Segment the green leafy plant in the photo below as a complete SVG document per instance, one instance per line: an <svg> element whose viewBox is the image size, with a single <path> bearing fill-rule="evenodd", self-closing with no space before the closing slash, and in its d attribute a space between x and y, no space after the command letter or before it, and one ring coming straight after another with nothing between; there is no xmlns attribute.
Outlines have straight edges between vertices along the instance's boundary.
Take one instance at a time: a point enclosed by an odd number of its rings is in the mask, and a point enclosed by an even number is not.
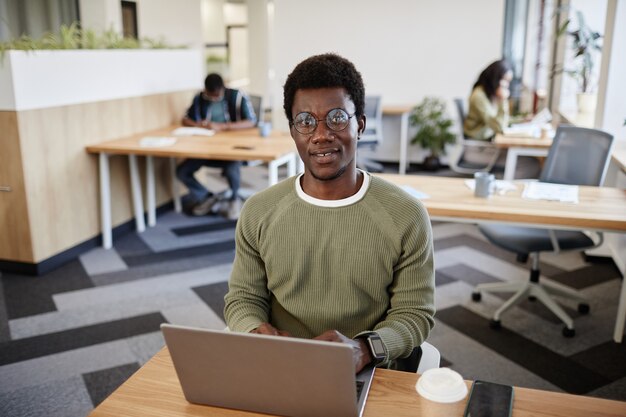
<svg viewBox="0 0 626 417"><path fill-rule="evenodd" d="M576 18L578 26L575 30L571 30L572 23L572 19L568 19L562 24L557 33L557 38L566 35L570 38L571 43L571 47L574 53L574 67L567 69L563 66L554 70L557 72L564 72L576 79L579 85L580 92L587 93L592 91L593 87L592 78L593 70L598 53L602 50L601 40L602 35L588 27L581 11L576 11Z"/></svg>
<svg viewBox="0 0 626 417"><path fill-rule="evenodd" d="M422 148L430 150L432 156L437 157L442 154L445 154L445 145L455 143L457 138L451 130L454 122L446 116L446 105L443 100L435 97L426 97L419 105L414 108L410 116L410 121L412 126L417 126L417 131L414 137L412 138L411 143L420 145Z"/></svg>
<svg viewBox="0 0 626 417"><path fill-rule="evenodd" d="M35 39L25 35L5 42L0 42L0 56L3 58L6 51L11 50L21 50L25 51L44 50L101 49L137 49L141 48L150 49L174 49L183 48L183 46L173 46L168 44L162 39L143 38L140 40L129 37L125 37L112 29L105 31L100 34L91 29L82 29L79 25L77 21L69 25L61 25L58 33L46 33L40 39Z"/></svg>

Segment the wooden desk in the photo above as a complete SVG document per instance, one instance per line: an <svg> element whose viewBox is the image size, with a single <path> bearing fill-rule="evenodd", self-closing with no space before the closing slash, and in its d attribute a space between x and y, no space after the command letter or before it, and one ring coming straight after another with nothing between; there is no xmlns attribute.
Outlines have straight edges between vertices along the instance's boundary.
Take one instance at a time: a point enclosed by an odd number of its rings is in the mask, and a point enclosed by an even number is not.
<svg viewBox="0 0 626 417"><path fill-rule="evenodd" d="M408 134L409 116L414 107L413 105L383 105L383 115L392 116L401 116L400 143L399 166L399 174L404 174L406 173L408 146L409 141Z"/></svg>
<svg viewBox="0 0 626 417"><path fill-rule="evenodd" d="M498 148L507 149L507 155L503 178L505 180L514 180L517 161L518 156L526 156L543 157L547 156L549 150L552 144L552 138L545 139L526 137L520 137L506 136L501 134L497 134L494 139L494 143Z"/></svg>
<svg viewBox="0 0 626 417"><path fill-rule="evenodd" d="M127 155L129 159L131 178L131 186L135 219L138 232L145 231L143 203L136 156L146 156L146 174L148 225L153 227L156 223L156 215L154 183L153 157L168 157L170 161L175 206L177 211L181 210L175 176L176 158L196 158L226 160L260 160L269 163L269 184L272 185L278 182L278 167L287 163L289 177L296 174L296 159L295 144L288 134L274 131L268 138L261 138L256 129L221 132L211 137L203 136L177 136L176 143L170 146L160 147L142 147L140 143L144 137L172 137L172 131L179 126L175 125L151 131L143 132L124 138L105 142L87 147L87 153L99 153L102 235L103 233L103 246L108 249L112 247L112 231L111 220L109 155Z"/></svg>
<svg viewBox="0 0 626 417"><path fill-rule="evenodd" d="M551 201L540 201L521 199L523 188L521 181L515 192L509 192L505 195L494 195L487 199L474 197L473 193L465 184L465 180L457 178L418 176L405 176L393 174L377 174L381 177L397 185L406 185L427 194L429 198L422 200L432 219L457 222L482 223L500 223L541 228L576 230L589 230L626 233L626 191L616 188L579 186L579 204L562 203ZM621 343L626 319L626 280L623 279L613 337L616 343Z"/></svg>
<svg viewBox="0 0 626 417"><path fill-rule="evenodd" d="M458 222L481 223L503 223L542 228L626 232L626 191L614 188L579 186L579 204L562 203L551 201L537 201L520 198L524 187L520 181L516 191L509 192L505 195L494 195L489 198L475 198L473 192L465 184L465 180L460 178L388 174L375 174L397 185L407 185L430 196L423 201L432 219Z"/></svg>
<svg viewBox="0 0 626 417"><path fill-rule="evenodd" d="M168 350L164 348L148 362L91 413L91 417L122 416L133 417L137 416L168 417L199 416L256 416L261 414L221 408L191 404L184 399ZM376 371L364 412L364 417L388 416L405 417L462 417L467 399L451 404L439 404L426 400L417 393L414 387L420 375L381 369ZM623 417L626 413L626 403L580 396L521 388L515 388L512 417Z"/></svg>

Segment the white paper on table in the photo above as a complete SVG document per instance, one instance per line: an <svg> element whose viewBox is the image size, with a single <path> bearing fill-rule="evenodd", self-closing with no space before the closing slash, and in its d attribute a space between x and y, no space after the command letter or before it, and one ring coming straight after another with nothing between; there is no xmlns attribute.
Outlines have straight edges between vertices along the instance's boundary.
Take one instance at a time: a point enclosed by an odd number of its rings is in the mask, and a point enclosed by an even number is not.
<svg viewBox="0 0 626 417"><path fill-rule="evenodd" d="M177 139L174 137L145 137L140 140L140 147L164 147L171 146L175 144Z"/></svg>
<svg viewBox="0 0 626 417"><path fill-rule="evenodd" d="M541 126L531 123L521 123L519 124L515 124L503 129L503 134L506 136L523 137L527 137L538 138L541 133Z"/></svg>
<svg viewBox="0 0 626 417"><path fill-rule="evenodd" d="M215 131L211 129L207 129L198 127L179 127L172 131L172 135L183 136L192 136L196 135L205 136L213 136L215 133Z"/></svg>
<svg viewBox="0 0 626 417"><path fill-rule="evenodd" d="M540 182L527 182L521 197L525 199L557 201L571 203L578 203L578 197L579 187L576 185L557 184Z"/></svg>
<svg viewBox="0 0 626 417"><path fill-rule="evenodd" d="M413 188L413 187L406 185L402 185L401 187L406 193L415 198L419 200L423 199L427 199L431 197L427 194Z"/></svg>
<svg viewBox="0 0 626 417"><path fill-rule="evenodd" d="M503 195L510 191L517 191L517 186L512 181L500 180L495 180L495 188L494 192L500 195ZM470 190L475 191L475 179L466 179L465 184Z"/></svg>

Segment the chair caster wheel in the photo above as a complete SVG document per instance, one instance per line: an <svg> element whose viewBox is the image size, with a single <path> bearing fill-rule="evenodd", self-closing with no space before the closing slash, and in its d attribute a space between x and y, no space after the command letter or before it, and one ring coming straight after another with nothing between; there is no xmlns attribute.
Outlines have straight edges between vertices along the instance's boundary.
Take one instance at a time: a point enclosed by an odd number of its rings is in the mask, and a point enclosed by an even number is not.
<svg viewBox="0 0 626 417"><path fill-rule="evenodd" d="M481 300L481 293L479 292L473 292L472 295L472 300L475 302L480 302Z"/></svg>
<svg viewBox="0 0 626 417"><path fill-rule="evenodd" d="M500 320L496 320L492 319L489 323L490 328L497 330L501 329L501 324Z"/></svg>
<svg viewBox="0 0 626 417"><path fill-rule="evenodd" d="M529 296L528 299L529 301L534 302L538 299L534 296Z"/></svg>
<svg viewBox="0 0 626 417"><path fill-rule="evenodd" d="M582 303L578 305L578 312L581 314L588 314L590 310L590 306L588 304Z"/></svg>
<svg viewBox="0 0 626 417"><path fill-rule="evenodd" d="M575 336L575 329L569 329L568 327L564 327L562 332L563 336L567 338L571 338Z"/></svg>

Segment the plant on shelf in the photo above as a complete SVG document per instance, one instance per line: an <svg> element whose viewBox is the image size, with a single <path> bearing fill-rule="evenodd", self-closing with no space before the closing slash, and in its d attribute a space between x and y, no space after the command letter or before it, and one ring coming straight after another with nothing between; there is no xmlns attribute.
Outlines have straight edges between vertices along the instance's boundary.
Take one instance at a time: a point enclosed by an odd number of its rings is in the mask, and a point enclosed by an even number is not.
<svg viewBox="0 0 626 417"><path fill-rule="evenodd" d="M578 99L580 112L593 112L595 108L595 96L594 67L602 49L601 41L602 35L598 32L591 29L587 24L581 11L576 11L577 28L572 29L572 20L570 17L562 24L557 33L557 37L567 35L574 55L572 66L567 68L565 65L555 68L554 73L564 72L572 77L577 81L579 93Z"/></svg>
<svg viewBox="0 0 626 417"><path fill-rule="evenodd" d="M422 148L430 151L430 155L424 159L424 168L430 170L435 170L439 168L440 164L439 156L445 153L445 145L455 143L457 139L456 135L451 131L454 122L446 116L446 105L443 100L435 97L426 97L419 105L414 108L410 116L411 125L417 127L416 135L412 138L411 143L420 145Z"/></svg>

